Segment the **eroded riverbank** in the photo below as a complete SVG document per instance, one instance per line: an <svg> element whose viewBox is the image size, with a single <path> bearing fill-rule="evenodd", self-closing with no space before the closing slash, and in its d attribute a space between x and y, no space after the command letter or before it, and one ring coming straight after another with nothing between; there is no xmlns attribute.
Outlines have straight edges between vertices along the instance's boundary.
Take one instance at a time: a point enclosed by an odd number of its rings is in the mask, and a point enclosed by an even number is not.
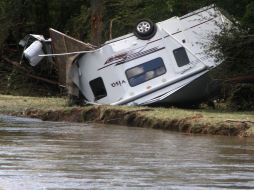
<svg viewBox="0 0 254 190"><path fill-rule="evenodd" d="M18 116L25 116L35 118L39 118L46 121L58 121L96 123L112 124L160 129L197 134L208 134L217 135L253 137L254 135L254 112L230 112L211 110L188 110L172 108L160 108L138 107L114 106L96 106L74 107L67 107L65 99L57 98L46 98L15 97L11 96L0 96L0 113Z"/></svg>

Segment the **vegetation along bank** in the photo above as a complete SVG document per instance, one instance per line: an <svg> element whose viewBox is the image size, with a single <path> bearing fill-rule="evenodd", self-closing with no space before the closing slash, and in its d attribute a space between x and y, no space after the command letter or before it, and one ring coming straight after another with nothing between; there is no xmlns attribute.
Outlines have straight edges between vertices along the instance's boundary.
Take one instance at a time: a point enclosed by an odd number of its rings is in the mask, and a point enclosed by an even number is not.
<svg viewBox="0 0 254 190"><path fill-rule="evenodd" d="M96 106L74 107L67 107L67 100L62 98L42 98L0 95L0 113L10 115L31 117L49 121L59 121L76 122L113 124L139 127L143 127L166 130L182 132L190 134L206 134L231 136L254 137L254 112L233 112L218 110L201 109L195 110L188 110L173 108L162 108L140 107L114 106Z"/></svg>

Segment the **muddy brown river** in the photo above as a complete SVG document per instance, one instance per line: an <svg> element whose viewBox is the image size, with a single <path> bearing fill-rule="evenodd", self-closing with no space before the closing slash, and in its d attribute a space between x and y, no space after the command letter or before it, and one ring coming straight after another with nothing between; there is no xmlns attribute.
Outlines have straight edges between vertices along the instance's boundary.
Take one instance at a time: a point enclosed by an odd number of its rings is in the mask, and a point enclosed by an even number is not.
<svg viewBox="0 0 254 190"><path fill-rule="evenodd" d="M88 124L43 122L39 120L35 120L5 116L0 116L0 190L12 190L61 189L65 190L92 189L150 189L154 190L161 189L183 190L188 189L254 189L254 139L247 138L209 136L193 136L165 131L141 128Z"/></svg>

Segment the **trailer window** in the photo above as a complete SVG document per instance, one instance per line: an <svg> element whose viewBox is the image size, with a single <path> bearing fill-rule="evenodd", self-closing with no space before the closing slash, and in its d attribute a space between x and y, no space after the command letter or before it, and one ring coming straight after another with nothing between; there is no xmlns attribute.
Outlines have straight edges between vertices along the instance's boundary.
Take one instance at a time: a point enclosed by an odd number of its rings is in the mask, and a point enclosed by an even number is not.
<svg viewBox="0 0 254 190"><path fill-rule="evenodd" d="M166 73L166 69L163 61L162 58L157 58L152 60L137 66L127 70L126 73L130 86L132 86L133 87L152 79L162 75Z"/></svg>
<svg viewBox="0 0 254 190"><path fill-rule="evenodd" d="M103 81L101 77L95 79L91 81L89 82L91 83L89 83L95 98L95 100L98 100L103 98L107 96L107 94L105 86Z"/></svg>
<svg viewBox="0 0 254 190"><path fill-rule="evenodd" d="M173 50L173 53L177 63L178 67L181 67L186 65L190 63L188 56L184 47L183 47Z"/></svg>

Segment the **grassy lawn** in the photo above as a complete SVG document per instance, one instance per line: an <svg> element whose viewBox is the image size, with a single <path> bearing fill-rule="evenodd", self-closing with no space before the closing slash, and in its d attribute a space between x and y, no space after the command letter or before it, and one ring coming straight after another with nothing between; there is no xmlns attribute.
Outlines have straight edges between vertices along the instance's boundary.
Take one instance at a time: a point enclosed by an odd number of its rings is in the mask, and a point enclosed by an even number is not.
<svg viewBox="0 0 254 190"><path fill-rule="evenodd" d="M168 109L164 108L157 108L152 111L147 113L150 117L154 117L160 119L172 118L179 119L187 118L194 119L199 119L200 121L213 122L219 122L227 120L233 120L246 121L244 120L253 121L254 123L254 112L233 112L222 110L197 109L195 110L172 108Z"/></svg>
<svg viewBox="0 0 254 190"><path fill-rule="evenodd" d="M34 97L16 96L4 95L0 95L0 112L3 113L22 112L26 110L27 109L39 109L43 110L56 109L62 109L66 107L67 103L66 99L62 98L52 98Z"/></svg>

